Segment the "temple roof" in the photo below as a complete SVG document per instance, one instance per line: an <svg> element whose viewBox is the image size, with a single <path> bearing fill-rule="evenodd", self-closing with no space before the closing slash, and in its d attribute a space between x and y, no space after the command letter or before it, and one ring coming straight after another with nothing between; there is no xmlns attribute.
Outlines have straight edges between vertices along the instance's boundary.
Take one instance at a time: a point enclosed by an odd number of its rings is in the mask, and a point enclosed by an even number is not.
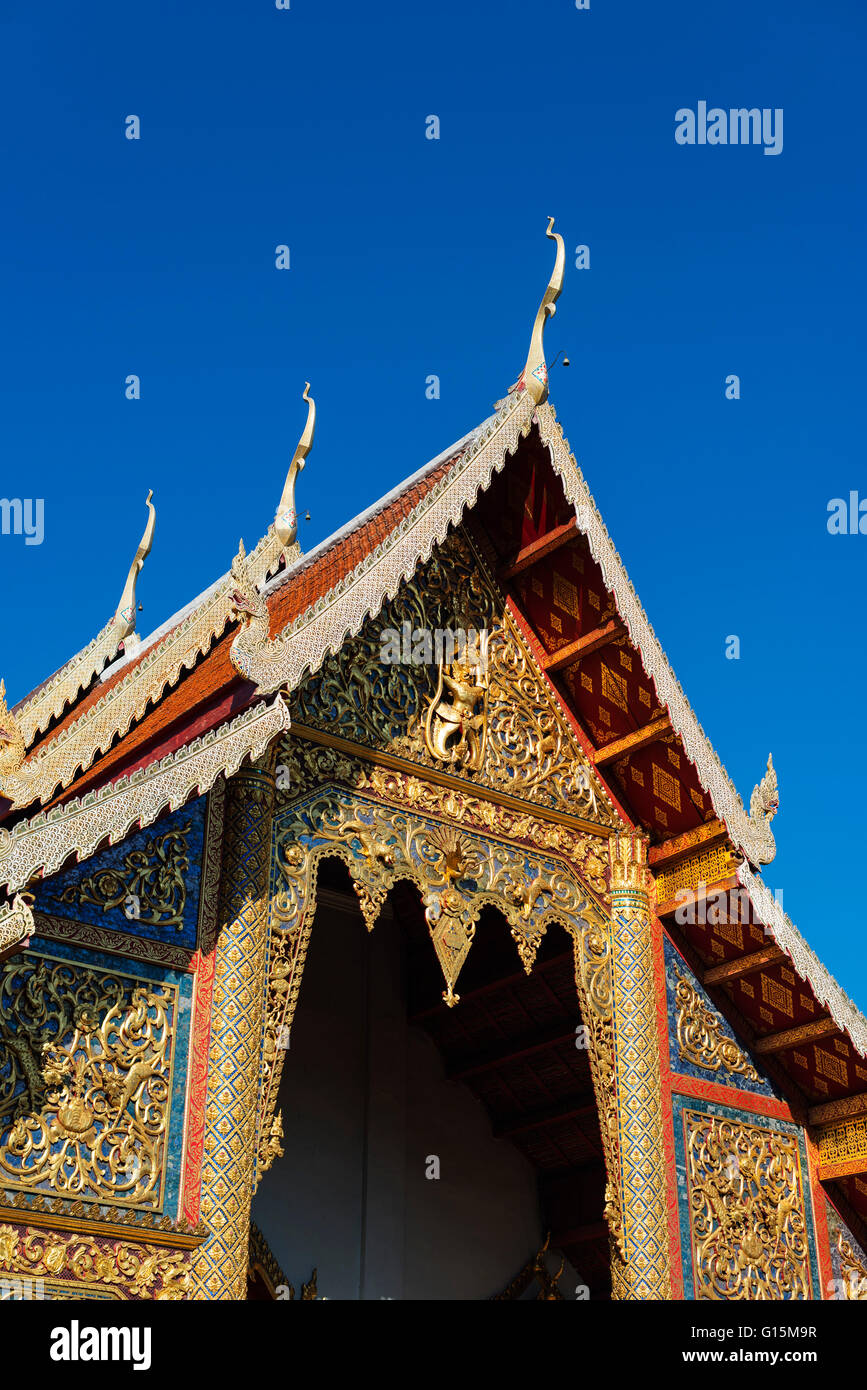
<svg viewBox="0 0 867 1390"><path fill-rule="evenodd" d="M90 647L50 681L57 713L28 737L21 766L0 773L7 802L0 807L0 881L13 894L75 854L83 857L213 784L289 726L283 695L354 637L460 524L476 528L486 540L495 576L533 639L536 659L556 699L571 712L613 797L651 836L656 853L672 861L700 846L729 846L740 863L739 875L770 941L776 942L861 1056L867 1056L867 1023L774 902L759 874L776 850L770 824L778 803L772 767L757 785L749 813L700 725L647 618L547 398L547 373L539 346L497 412L303 557L289 552L270 529L253 552L102 674ZM27 701L12 712L26 724ZM554 307L550 297L539 307L542 318ZM252 640L257 613L265 629ZM604 652L618 652L616 667Z"/></svg>

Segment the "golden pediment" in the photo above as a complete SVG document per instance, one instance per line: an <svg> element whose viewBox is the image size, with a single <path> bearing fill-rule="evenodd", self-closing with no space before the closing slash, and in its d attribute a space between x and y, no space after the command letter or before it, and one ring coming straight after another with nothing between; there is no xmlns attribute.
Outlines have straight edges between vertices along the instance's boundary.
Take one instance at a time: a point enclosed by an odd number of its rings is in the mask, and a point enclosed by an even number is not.
<svg viewBox="0 0 867 1390"><path fill-rule="evenodd" d="M478 554L464 533L454 534L364 629L296 690L290 700L294 731L308 727L461 781L611 829L620 823L607 792Z"/></svg>

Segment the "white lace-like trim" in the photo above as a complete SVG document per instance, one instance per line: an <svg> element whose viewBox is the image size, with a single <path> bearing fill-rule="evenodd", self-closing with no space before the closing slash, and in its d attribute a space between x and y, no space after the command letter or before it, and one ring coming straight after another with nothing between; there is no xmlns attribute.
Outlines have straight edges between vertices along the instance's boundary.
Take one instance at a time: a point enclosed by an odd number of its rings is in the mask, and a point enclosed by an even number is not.
<svg viewBox="0 0 867 1390"><path fill-rule="evenodd" d="M47 813L43 811L17 824L12 831L0 830L0 884L6 884L10 894L25 886L38 874L49 875L57 871L72 853L80 861L88 859L102 843L117 844L135 827L149 826L165 810L176 810L194 793L206 794L220 775L232 776L247 757L260 757L272 740L290 728L289 709L280 695L269 703L260 701L231 721L212 730L166 757Z"/></svg>
<svg viewBox="0 0 867 1390"><path fill-rule="evenodd" d="M764 882L745 864L738 869L738 879L748 893L757 913L776 944L788 954L798 975L809 984L817 1000L827 1008L835 1022L847 1033L857 1051L867 1058L867 1020L811 949Z"/></svg>

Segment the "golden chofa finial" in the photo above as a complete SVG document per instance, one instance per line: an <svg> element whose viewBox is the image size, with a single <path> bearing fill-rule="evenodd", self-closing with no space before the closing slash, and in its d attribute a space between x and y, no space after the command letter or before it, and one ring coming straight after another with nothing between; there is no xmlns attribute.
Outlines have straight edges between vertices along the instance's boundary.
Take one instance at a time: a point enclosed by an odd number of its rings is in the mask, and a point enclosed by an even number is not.
<svg viewBox="0 0 867 1390"><path fill-rule="evenodd" d="M116 613L116 621L122 629L120 633L121 638L129 636L136 630L136 584L139 573L151 549L155 525L155 509L152 503L152 490L150 490L145 501L150 513L143 535L132 562Z"/></svg>
<svg viewBox="0 0 867 1390"><path fill-rule="evenodd" d="M302 398L308 405L307 421L291 462L278 508L275 516L274 529L283 547L284 553L295 543L297 536L297 514L295 504L295 484L298 473L304 468L306 458L312 446L315 428L316 412L315 402L309 394L310 383L306 382Z"/></svg>
<svg viewBox="0 0 867 1390"><path fill-rule="evenodd" d="M562 236L552 230L555 219L550 216L546 235L557 243L556 259L553 271L536 316L527 360L522 374L517 384L517 390L525 389L537 405L541 404L548 396L548 374L545 359L543 336L546 320L556 312L556 302L562 290L565 261L565 250Z"/></svg>

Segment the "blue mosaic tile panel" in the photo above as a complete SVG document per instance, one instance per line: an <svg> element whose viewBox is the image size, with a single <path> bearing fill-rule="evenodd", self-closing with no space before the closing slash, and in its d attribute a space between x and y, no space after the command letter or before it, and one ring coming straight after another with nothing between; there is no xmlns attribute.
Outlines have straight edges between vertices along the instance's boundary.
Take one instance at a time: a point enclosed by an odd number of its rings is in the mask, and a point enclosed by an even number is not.
<svg viewBox="0 0 867 1390"><path fill-rule="evenodd" d="M207 798L201 797L84 862L43 881L36 893L36 910L46 914L105 927L133 935L195 949L199 914Z"/></svg>
<svg viewBox="0 0 867 1390"><path fill-rule="evenodd" d="M715 1008L709 996L669 940L664 937L664 948L670 1064L672 1072L762 1095L779 1098L778 1092L771 1084L761 1066L761 1059L750 1055L726 1020ZM755 1076L746 1070L734 1070L725 1064L727 1054L725 1049L700 1047L678 1038L678 1016L681 1010L677 997L678 984L686 979L716 1022L715 1036L730 1042L747 1061Z"/></svg>

